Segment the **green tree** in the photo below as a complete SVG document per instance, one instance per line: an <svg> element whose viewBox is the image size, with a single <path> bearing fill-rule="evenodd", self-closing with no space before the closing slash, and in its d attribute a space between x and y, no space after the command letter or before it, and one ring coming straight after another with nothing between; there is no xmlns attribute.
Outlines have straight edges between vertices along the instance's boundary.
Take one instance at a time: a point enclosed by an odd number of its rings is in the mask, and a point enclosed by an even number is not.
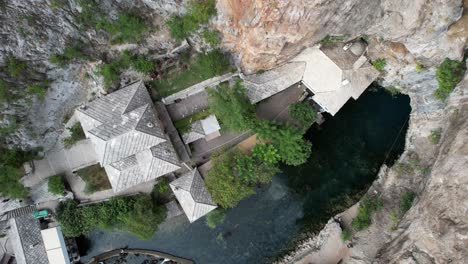
<svg viewBox="0 0 468 264"><path fill-rule="evenodd" d="M62 175L57 175L50 177L48 180L48 191L53 194L58 195L63 195L65 191L65 186L64 181Z"/></svg>
<svg viewBox="0 0 468 264"><path fill-rule="evenodd" d="M56 214L57 219L61 226L63 234L67 237L77 237L83 234L87 234L88 232L92 230L94 221L89 221L91 217L84 217L86 216L81 209L77 207L78 203L72 200L68 200L65 202L60 203L57 209ZM97 216L97 214L90 212L92 216Z"/></svg>
<svg viewBox="0 0 468 264"><path fill-rule="evenodd" d="M283 162L288 165L296 166L306 162L311 153L312 144L303 138L303 131L288 125L281 125L267 121L258 121L254 129L260 139L270 140L277 150Z"/></svg>
<svg viewBox="0 0 468 264"><path fill-rule="evenodd" d="M18 168L8 165L1 164L0 167L0 195L19 199L27 197L28 192L27 190L19 181L22 176L21 172Z"/></svg>
<svg viewBox="0 0 468 264"><path fill-rule="evenodd" d="M224 209L216 209L212 211L208 213L208 214L206 217L206 224L209 228L213 229L217 227L220 224L224 222L226 214Z"/></svg>
<svg viewBox="0 0 468 264"><path fill-rule="evenodd" d="M462 79L463 75L466 70L466 67L464 61L460 62L446 58L437 68L436 73L436 78L438 82L438 89L434 92L434 96L441 101L445 101L456 86Z"/></svg>
<svg viewBox="0 0 468 264"><path fill-rule="evenodd" d="M309 103L305 102L300 102L290 105L289 110L290 115L300 123L300 124L303 128L307 128L315 121L316 117L316 113L312 106Z"/></svg>
<svg viewBox="0 0 468 264"><path fill-rule="evenodd" d="M268 163L274 164L278 163L281 157L278 152L278 151L272 144L260 143L256 145L255 146L252 151L253 156L258 159Z"/></svg>
<svg viewBox="0 0 468 264"><path fill-rule="evenodd" d="M216 89L208 90L211 110L226 128L232 131L244 131L250 129L255 118L254 106L250 102L246 95L245 90L241 82L237 82L232 88L227 85L221 85Z"/></svg>

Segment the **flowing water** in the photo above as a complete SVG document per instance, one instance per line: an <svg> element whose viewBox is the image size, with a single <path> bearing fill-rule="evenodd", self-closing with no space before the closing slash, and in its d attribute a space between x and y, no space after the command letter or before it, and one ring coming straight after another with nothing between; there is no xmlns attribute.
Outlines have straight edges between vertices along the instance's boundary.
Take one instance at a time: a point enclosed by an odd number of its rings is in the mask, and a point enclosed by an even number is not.
<svg viewBox="0 0 468 264"><path fill-rule="evenodd" d="M91 257L109 250L122 247L152 249L195 260L198 263L262 263L269 262L280 252L290 247L292 242L300 234L304 227L313 227L318 228L347 203L355 202L374 180L380 167L384 162L390 164L402 153L410 110L409 97L404 95L392 96L382 89L371 87L356 101L348 102L335 117L327 116L324 125L312 127L305 136L313 143L313 154L306 164L298 167L283 167L284 173L276 175L271 184L257 190L257 194L241 201L237 207L227 211L226 221L214 229L207 228L203 218L190 225L183 215L162 224L152 239L144 241L138 239L130 234L97 230L87 236L86 255L81 258L85 261ZM134 261L129 263L142 263Z"/></svg>

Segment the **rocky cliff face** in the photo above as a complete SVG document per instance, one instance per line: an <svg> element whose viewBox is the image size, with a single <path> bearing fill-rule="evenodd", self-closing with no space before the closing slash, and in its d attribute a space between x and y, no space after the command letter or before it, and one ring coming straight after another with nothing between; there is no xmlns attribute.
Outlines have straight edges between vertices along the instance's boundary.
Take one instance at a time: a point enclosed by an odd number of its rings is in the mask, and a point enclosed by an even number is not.
<svg viewBox="0 0 468 264"><path fill-rule="evenodd" d="M373 217L374 224L367 230L354 234L353 241L354 247L344 259L344 263L462 263L467 260L468 250L466 210L468 154L467 144L468 138L468 84L467 77L461 82L446 103L438 101L431 95L438 86L435 76L435 67L446 57L460 60L467 46L468 28L468 1L454 0L433 1L429 0L402 1L396 0L344 1L310 0L293 1L219 0L219 18L214 22L222 33L224 46L235 53L240 66L250 72L273 67L291 58L305 47L313 45L327 35L344 35L349 39L364 35L370 35L369 54L371 58L386 58L387 64L381 82L385 86L392 86L411 97L412 110L406 144L406 150L399 161L403 163L417 156L419 168L431 168L431 173L419 171L400 176L394 168L384 168L368 193L381 195L386 207ZM392 211L398 210L398 204L402 194L413 190L418 196L413 207L395 227L389 217ZM304 248L312 248L310 253L318 251L312 243L298 247L299 254L289 256L285 263L295 260L304 259ZM428 139L431 131L442 127L443 133L441 143L434 145ZM417 64L424 65L425 70L416 70Z"/></svg>
<svg viewBox="0 0 468 264"><path fill-rule="evenodd" d="M463 52L463 47L466 40L466 34L458 35L447 31L462 15L462 0L417 0L413 1L397 0L350 0L346 1L324 0L299 0L295 1L281 0L219 0L218 5L219 15L216 21L217 27L223 34L223 41L226 47L238 55L238 60L245 70L252 71L270 68L287 60L304 48L310 46L319 41L327 35L343 35L350 39L361 35L370 34L390 41L404 43L407 49L415 56L437 62L445 57L460 58ZM456 27L466 27L466 22L463 26L459 25ZM459 32L460 28L452 30Z"/></svg>
<svg viewBox="0 0 468 264"><path fill-rule="evenodd" d="M99 94L100 80L95 78L94 72L101 59L111 56L119 51L127 49L139 54L150 54L154 56L165 53L175 47L177 43L170 37L165 25L165 21L170 14L183 11L183 1L175 0L160 1L150 0L133 1L129 0L109 1L98 1L101 13L95 12L96 18L101 15L108 19L115 19L120 12L133 12L144 18L150 28L143 41L138 44L111 45L107 32L84 26L78 18L83 11L77 0L31 1L0 1L0 29L2 33L0 40L0 79L23 90L30 84L39 81L49 80L47 92L42 100L32 96L18 102L0 105L0 116L14 116L18 123L17 131L7 139L9 144L26 149L41 146L46 150L52 147L63 128L62 120L78 105L94 94ZM52 54L61 54L66 46L70 46L79 43L83 49L94 61L83 63L73 63L66 67L59 67L48 62ZM9 54L27 63L28 73L16 78L9 76L4 68Z"/></svg>

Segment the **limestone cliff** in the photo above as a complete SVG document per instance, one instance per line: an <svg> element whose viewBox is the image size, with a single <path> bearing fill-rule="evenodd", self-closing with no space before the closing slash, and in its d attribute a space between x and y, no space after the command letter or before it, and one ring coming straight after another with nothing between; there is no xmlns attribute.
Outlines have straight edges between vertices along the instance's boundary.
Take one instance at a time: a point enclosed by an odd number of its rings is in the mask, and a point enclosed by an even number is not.
<svg viewBox="0 0 468 264"><path fill-rule="evenodd" d="M284 0L219 0L218 5L219 14L216 23L217 27L222 33L225 46L238 55L238 59L245 70L252 71L270 68L287 60L304 48L310 46L319 41L327 35L342 35L349 39L362 35L369 34L391 41L403 43L410 52L417 57L423 57L437 62L445 57L460 58L463 52L463 47L466 40L466 35L460 27L466 27L466 23L453 30L452 34L447 31L462 15L462 0L416 0L412 1L400 0L298 0L294 1Z"/></svg>

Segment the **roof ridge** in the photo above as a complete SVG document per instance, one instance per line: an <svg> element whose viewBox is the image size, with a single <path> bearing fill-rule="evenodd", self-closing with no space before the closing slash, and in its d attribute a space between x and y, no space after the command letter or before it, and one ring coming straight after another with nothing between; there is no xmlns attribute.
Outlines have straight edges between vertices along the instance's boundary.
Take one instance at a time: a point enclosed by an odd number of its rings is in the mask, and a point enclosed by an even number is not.
<svg viewBox="0 0 468 264"><path fill-rule="evenodd" d="M134 84L139 82L139 85L135 88L134 89L133 93L127 103L122 114L125 114L129 112L128 110L129 106L132 102L136 95L138 90L141 88L142 80L138 80L138 81L132 83L120 89L125 89L125 88L130 86Z"/></svg>

